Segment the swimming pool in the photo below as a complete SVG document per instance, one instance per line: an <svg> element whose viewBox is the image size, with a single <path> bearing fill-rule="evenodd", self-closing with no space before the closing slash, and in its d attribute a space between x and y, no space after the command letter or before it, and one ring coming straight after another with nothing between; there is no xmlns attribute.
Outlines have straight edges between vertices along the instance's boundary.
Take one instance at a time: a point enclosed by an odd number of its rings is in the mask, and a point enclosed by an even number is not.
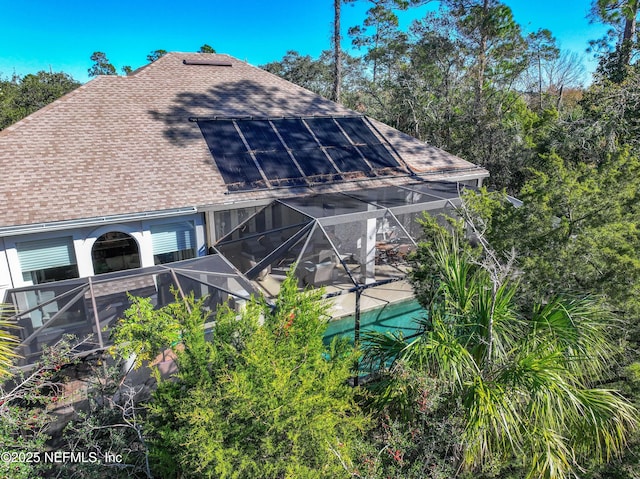
<svg viewBox="0 0 640 479"><path fill-rule="evenodd" d="M362 312L360 320L360 331L361 337L367 331L391 332L402 331L405 337L414 334L418 331L417 325L414 320L424 315L425 311L415 299L392 303L388 303L386 306ZM355 317L352 315L330 321L324 337L325 344L329 344L334 337L347 336L353 341L354 335L354 329Z"/></svg>

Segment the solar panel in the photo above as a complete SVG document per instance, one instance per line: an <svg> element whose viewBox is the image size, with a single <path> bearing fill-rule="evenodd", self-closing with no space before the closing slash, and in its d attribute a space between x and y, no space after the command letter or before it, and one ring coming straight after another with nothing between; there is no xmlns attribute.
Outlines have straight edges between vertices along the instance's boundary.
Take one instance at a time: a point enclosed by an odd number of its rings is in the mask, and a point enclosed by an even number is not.
<svg viewBox="0 0 640 479"><path fill-rule="evenodd" d="M332 118L310 118L305 120L307 124L323 146L348 146L352 144L345 136Z"/></svg>
<svg viewBox="0 0 640 479"><path fill-rule="evenodd" d="M338 173L323 151L319 147L315 149L299 150L292 151L306 176L327 175L337 175Z"/></svg>
<svg viewBox="0 0 640 479"><path fill-rule="evenodd" d="M278 119L272 121L278 131L289 148L293 150L311 149L315 149L319 147L318 143L313 137L301 119Z"/></svg>
<svg viewBox="0 0 640 479"><path fill-rule="evenodd" d="M286 151L259 152L253 153L262 168L266 177L270 180L275 180L301 178L302 176L299 170L293 162Z"/></svg>
<svg viewBox="0 0 640 479"><path fill-rule="evenodd" d="M279 181L285 179L301 178L302 174L287 152L283 144L268 120L254 120L250 121L237 121L237 124L249 146L254 152L254 156L262 168L265 175L269 180ZM303 183L305 181L297 181L295 184Z"/></svg>
<svg viewBox="0 0 640 479"><path fill-rule="evenodd" d="M279 186L292 186L337 181L356 176L375 176L381 173L387 175L403 168L362 117L331 118L327 117L313 117L311 118L243 119L196 119L207 144L229 190L243 190Z"/></svg>
<svg viewBox="0 0 640 479"><path fill-rule="evenodd" d="M370 145L375 144L379 144L380 140L375 135L366 124L363 118L337 118L336 121L342 128L355 144L365 144Z"/></svg>
<svg viewBox="0 0 640 479"><path fill-rule="evenodd" d="M327 152L334 161L337 167L343 172L366 172L371 170L370 166L365 162L349 140L343 133L332 118L311 118L306 120L307 124L321 144L327 148Z"/></svg>
<svg viewBox="0 0 640 479"><path fill-rule="evenodd" d="M324 153L320 148L320 146L301 119L279 119L272 121L278 132L286 144L291 150L298 163L306 176L327 175L337 174L337 172Z"/></svg>
<svg viewBox="0 0 640 479"><path fill-rule="evenodd" d="M399 168L399 164L395 159L382 144L374 145L359 145L358 148L370 164L375 168Z"/></svg>
<svg viewBox="0 0 640 479"><path fill-rule="evenodd" d="M253 160L231 120L217 120L215 121L200 121L198 124L215 161L224 179L226 184L241 184L229 189L247 189L254 188L254 185L263 184L263 178Z"/></svg>
<svg viewBox="0 0 640 479"><path fill-rule="evenodd" d="M337 147L328 148L327 151L339 169L344 172L369 172L371 169L364 161L354 146L341 146Z"/></svg>
<svg viewBox="0 0 640 479"><path fill-rule="evenodd" d="M364 156L374 168L396 168L400 167L399 163L390 153L366 123L363 118L337 118L337 122L351 139L358 147Z"/></svg>
<svg viewBox="0 0 640 479"><path fill-rule="evenodd" d="M245 146L234 125L233 121L229 120L220 120L216 121L197 122L213 155L221 157L225 155L234 153L239 154L247 151Z"/></svg>
<svg viewBox="0 0 640 479"><path fill-rule="evenodd" d="M252 150L266 151L285 150L284 146L271 126L270 122L267 120L252 120L250 121L238 121L236 122L245 139Z"/></svg>

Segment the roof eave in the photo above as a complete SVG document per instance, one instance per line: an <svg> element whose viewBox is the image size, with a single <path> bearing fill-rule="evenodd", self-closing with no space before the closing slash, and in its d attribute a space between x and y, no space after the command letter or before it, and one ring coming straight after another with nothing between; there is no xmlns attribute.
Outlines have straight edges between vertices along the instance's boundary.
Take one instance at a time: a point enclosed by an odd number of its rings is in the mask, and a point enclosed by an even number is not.
<svg viewBox="0 0 640 479"><path fill-rule="evenodd" d="M8 226L0 227L0 237L6 237L43 232L67 230L85 227L95 227L108 224L113 224L134 221L174 217L197 213L199 208L193 206L187 207L164 210L103 216L60 221Z"/></svg>

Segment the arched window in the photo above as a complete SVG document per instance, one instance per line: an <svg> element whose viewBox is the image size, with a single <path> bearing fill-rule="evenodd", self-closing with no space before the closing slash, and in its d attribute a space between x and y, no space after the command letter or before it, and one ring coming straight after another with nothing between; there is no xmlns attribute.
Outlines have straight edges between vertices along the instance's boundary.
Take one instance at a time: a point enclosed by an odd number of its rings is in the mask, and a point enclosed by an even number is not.
<svg viewBox="0 0 640 479"><path fill-rule="evenodd" d="M92 256L94 271L95 274L131 269L140 267L140 258L138 245L134 238L127 234L115 231L104 234L97 239L92 248Z"/></svg>

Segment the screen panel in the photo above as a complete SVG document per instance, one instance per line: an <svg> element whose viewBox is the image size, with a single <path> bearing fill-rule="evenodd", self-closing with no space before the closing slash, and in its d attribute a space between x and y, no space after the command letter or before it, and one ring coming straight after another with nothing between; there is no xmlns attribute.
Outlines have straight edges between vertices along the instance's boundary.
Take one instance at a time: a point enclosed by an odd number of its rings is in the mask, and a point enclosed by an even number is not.
<svg viewBox="0 0 640 479"><path fill-rule="evenodd" d="M459 185L455 182L435 181L428 181L430 182L408 184L406 187L407 188L419 191L435 197L446 199L454 199L460 196L458 189Z"/></svg>
<svg viewBox="0 0 640 479"><path fill-rule="evenodd" d="M289 198L280 201L285 204L294 208L313 218L329 218L349 214L360 213L366 216L368 213L381 211L380 207L340 193L326 193L317 195Z"/></svg>

